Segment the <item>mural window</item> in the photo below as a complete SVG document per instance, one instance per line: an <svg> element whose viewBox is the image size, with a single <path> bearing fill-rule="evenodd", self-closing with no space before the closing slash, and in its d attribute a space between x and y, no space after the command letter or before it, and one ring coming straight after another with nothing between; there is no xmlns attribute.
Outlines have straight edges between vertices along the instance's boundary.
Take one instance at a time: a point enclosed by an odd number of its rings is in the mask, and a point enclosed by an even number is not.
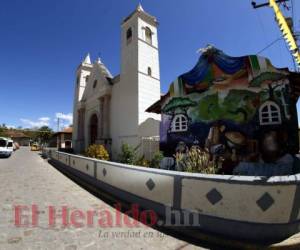
<svg viewBox="0 0 300 250"><path fill-rule="evenodd" d="M182 114L178 115L176 115L173 119L171 129L172 132L180 132L187 131L188 129L188 121L186 116Z"/></svg>
<svg viewBox="0 0 300 250"><path fill-rule="evenodd" d="M132 38L132 28L129 28L126 33L126 35L127 43L131 42Z"/></svg>
<svg viewBox="0 0 300 250"><path fill-rule="evenodd" d="M152 71L151 67L148 67L147 72L149 76L152 76Z"/></svg>
<svg viewBox="0 0 300 250"><path fill-rule="evenodd" d="M152 44L152 32L150 28L148 27L145 28L145 33L146 41L147 43Z"/></svg>
<svg viewBox="0 0 300 250"><path fill-rule="evenodd" d="M93 84L93 88L95 89L97 85L97 80L95 80Z"/></svg>
<svg viewBox="0 0 300 250"><path fill-rule="evenodd" d="M266 125L281 124L281 115L279 106L276 103L272 102L268 102L264 104L260 107L259 115L260 117L260 124L262 125Z"/></svg>

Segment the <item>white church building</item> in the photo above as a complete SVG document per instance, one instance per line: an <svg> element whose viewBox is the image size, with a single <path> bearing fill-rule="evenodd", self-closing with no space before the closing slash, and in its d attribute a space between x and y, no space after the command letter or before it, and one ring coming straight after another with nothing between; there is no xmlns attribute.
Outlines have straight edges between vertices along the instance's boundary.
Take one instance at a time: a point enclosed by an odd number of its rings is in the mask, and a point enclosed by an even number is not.
<svg viewBox="0 0 300 250"><path fill-rule="evenodd" d="M135 147L141 144L144 137L154 137L159 135L160 115L145 112L145 110L156 101L160 99L160 79L159 56L157 30L158 23L155 17L150 15L144 11L140 4L133 13L123 20L121 27L121 71L119 75L112 76L107 67L103 64L99 58L92 64L89 53L78 67L76 73L76 82L73 115L74 119L73 124L73 146L76 153L83 152L90 144L100 144L105 145L110 152L114 160L120 152L122 143L127 143Z"/></svg>

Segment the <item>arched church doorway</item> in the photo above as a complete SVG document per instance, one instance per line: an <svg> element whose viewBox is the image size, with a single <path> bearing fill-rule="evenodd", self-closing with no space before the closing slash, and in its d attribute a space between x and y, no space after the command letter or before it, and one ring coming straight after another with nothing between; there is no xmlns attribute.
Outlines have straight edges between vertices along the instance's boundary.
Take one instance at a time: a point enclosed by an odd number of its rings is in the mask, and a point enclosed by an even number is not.
<svg viewBox="0 0 300 250"><path fill-rule="evenodd" d="M98 118L96 114L94 114L90 119L90 144L95 144L97 139L98 133Z"/></svg>

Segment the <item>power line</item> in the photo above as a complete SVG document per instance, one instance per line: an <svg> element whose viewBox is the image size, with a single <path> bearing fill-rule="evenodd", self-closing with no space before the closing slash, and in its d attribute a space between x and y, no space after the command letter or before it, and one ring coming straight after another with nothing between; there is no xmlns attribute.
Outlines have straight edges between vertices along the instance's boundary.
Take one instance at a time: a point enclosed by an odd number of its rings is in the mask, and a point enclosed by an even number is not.
<svg viewBox="0 0 300 250"><path fill-rule="evenodd" d="M292 15L292 19L295 20L295 16L294 13L295 15L294 8L294 2L295 1L291 0L291 7ZM295 25L293 21L293 29L295 29Z"/></svg>
<svg viewBox="0 0 300 250"><path fill-rule="evenodd" d="M277 42L281 40L282 40L282 36L281 36L275 40L268 45L264 48L255 54L257 54L257 55L261 53L273 45Z"/></svg>
<svg viewBox="0 0 300 250"><path fill-rule="evenodd" d="M60 118L57 118L57 131L61 130L60 129Z"/></svg>
<svg viewBox="0 0 300 250"><path fill-rule="evenodd" d="M262 34L265 44L267 44L266 33L267 33L264 26L260 16L260 13L258 12L256 12L256 16L258 20L262 33Z"/></svg>

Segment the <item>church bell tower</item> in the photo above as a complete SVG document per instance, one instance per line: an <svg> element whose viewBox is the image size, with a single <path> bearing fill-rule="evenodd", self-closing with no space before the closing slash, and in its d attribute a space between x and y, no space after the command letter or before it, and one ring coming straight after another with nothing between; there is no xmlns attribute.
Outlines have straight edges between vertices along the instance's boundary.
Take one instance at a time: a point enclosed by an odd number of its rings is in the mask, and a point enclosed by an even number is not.
<svg viewBox="0 0 300 250"><path fill-rule="evenodd" d="M92 70L92 66L89 53L87 54L83 61L80 64L77 69L76 74L76 80L74 97L73 112L73 131L72 135L73 147L77 152L81 152L84 148L84 143L83 145L84 137L83 139L84 123L84 111L81 105L82 98L90 75Z"/></svg>
<svg viewBox="0 0 300 250"><path fill-rule="evenodd" d="M127 111L126 113L132 113L132 117L134 117L136 125L138 126L149 118L160 120L160 115L145 112L145 110L155 102L160 99L160 78L159 61L158 38L157 30L158 24L156 18L145 12L140 4L139 4L133 13L123 20L121 36L121 83L125 99L124 103L128 104Z"/></svg>

